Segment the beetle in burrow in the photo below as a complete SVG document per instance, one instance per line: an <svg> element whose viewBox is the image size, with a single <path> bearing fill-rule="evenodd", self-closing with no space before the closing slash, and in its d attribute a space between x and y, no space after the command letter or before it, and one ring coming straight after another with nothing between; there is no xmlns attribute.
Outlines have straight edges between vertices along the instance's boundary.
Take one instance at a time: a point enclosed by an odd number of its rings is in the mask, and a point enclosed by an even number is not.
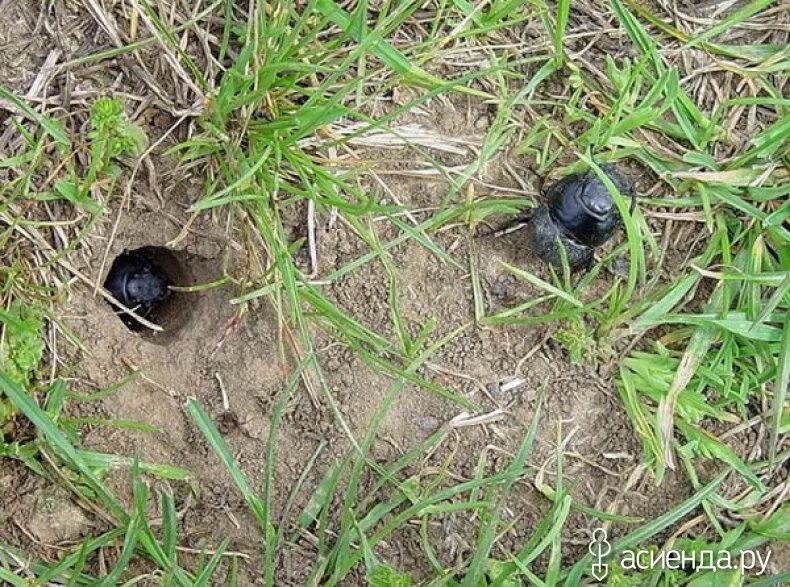
<svg viewBox="0 0 790 587"><path fill-rule="evenodd" d="M519 218L495 234L505 234L526 227L530 246L541 259L555 267L561 266L561 247L564 247L568 263L572 269L590 265L593 258L594 248L607 242L622 224L622 219L609 191L592 169L582 173L568 175L548 187L545 193L546 203L540 205L530 216ZM622 196L631 198L631 213L636 202L636 194L628 179L611 165L602 165L601 169L612 182Z"/></svg>
<svg viewBox="0 0 790 587"><path fill-rule="evenodd" d="M170 281L165 273L150 257L143 252L137 251L126 251L115 259L105 282L104 286L116 299L142 317L147 318L154 316L157 309L170 295ZM133 328L140 325L136 320L119 309L115 310L127 326Z"/></svg>

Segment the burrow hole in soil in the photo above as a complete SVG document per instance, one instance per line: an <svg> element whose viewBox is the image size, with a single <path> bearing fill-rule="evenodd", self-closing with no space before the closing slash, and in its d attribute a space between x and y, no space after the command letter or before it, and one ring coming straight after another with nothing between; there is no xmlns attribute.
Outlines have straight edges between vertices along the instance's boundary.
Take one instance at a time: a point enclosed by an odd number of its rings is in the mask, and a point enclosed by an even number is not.
<svg viewBox="0 0 790 587"><path fill-rule="evenodd" d="M103 286L119 301L140 316L162 327L164 332L154 331L111 303L114 312L128 329L142 337L159 344L166 344L172 341L176 333L188 323L196 298L186 293L171 288L191 286L189 263L184 254L160 246L147 246L137 249L124 251L114 259Z"/></svg>

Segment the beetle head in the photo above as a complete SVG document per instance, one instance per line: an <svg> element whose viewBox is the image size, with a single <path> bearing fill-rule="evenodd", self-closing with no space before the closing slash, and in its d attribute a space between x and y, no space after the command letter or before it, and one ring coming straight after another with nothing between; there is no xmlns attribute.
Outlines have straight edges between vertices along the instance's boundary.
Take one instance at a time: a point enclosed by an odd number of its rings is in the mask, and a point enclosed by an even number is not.
<svg viewBox="0 0 790 587"><path fill-rule="evenodd" d="M594 172L591 170L584 173L567 176L548 189L548 204L552 217L566 235L581 244L591 247L599 246L609 239L622 222L620 215L610 193ZM601 168L612 181L622 195L626 197L633 194L633 190L625 177L608 164Z"/></svg>

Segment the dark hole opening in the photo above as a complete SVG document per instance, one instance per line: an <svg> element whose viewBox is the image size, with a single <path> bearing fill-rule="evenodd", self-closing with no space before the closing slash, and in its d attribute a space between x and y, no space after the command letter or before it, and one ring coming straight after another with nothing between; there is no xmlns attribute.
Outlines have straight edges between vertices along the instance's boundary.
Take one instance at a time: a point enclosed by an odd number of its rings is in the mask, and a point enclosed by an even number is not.
<svg viewBox="0 0 790 587"><path fill-rule="evenodd" d="M163 247L148 246L132 250L125 251L115 258L105 281L104 286L115 298L141 317L162 327L164 332L158 332L149 328L127 313L111 304L114 311L128 329L144 337L163 343L168 342L171 336L187 322L189 315L190 299L183 293L171 290L171 286L189 286L189 277L177 253Z"/></svg>

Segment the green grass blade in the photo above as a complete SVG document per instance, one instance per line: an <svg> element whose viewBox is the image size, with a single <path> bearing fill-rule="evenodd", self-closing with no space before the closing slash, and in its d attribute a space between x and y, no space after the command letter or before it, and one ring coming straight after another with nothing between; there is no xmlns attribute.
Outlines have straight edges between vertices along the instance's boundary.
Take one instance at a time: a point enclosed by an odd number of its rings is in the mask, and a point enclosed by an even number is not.
<svg viewBox="0 0 790 587"><path fill-rule="evenodd" d="M118 584L119 579L126 569L134 553L137 544L145 525L145 507L147 499L147 490L139 478L139 470L136 462L132 465L133 501L133 509L131 517L116 565L100 584L101 587L112 587Z"/></svg>
<svg viewBox="0 0 790 587"><path fill-rule="evenodd" d="M0 98L9 102L28 118L37 124L54 139L61 153L67 153L71 147L71 143L64 131L61 124L47 116L39 113L22 100L17 97L4 86L0 83Z"/></svg>
<svg viewBox="0 0 790 587"><path fill-rule="evenodd" d="M96 477L88 464L80 456L78 452L39 406L34 402L32 398L16 385L4 372L0 371L0 389L19 411L25 415L60 455L83 476L88 485L94 490L110 513L124 523L128 520L128 516L103 483Z"/></svg>
<svg viewBox="0 0 790 587"><path fill-rule="evenodd" d="M194 587L204 587L209 584L209 581L216 570L229 543L229 539L225 538L216 549L211 558L196 579L194 583Z"/></svg>
<svg viewBox="0 0 790 587"><path fill-rule="evenodd" d="M496 538L502 511L516 481L523 470L524 464L534 445L541 413L542 399L542 391L538 396L534 412L528 429L514 458L509 465L500 495L491 509L489 521L480 532L477 541L477 546L461 587L474 587L480 583L486 571L486 563ZM570 507L570 497L566 506Z"/></svg>
<svg viewBox="0 0 790 587"><path fill-rule="evenodd" d="M190 398L186 404L188 412L202 433L211 448L220 460L252 512L258 521L263 525L264 517L262 503L252 490L238 464L230 452L227 446L209 417L200 405L194 398Z"/></svg>
<svg viewBox="0 0 790 587"><path fill-rule="evenodd" d="M498 262L502 267L515 276L540 289L569 303L576 308L583 308L584 304L573 295L560 289L530 273L516 267L510 265L503 261Z"/></svg>
<svg viewBox="0 0 790 587"><path fill-rule="evenodd" d="M347 12L340 7L332 0L318 0L317 7L322 13L356 41L369 44L373 53L395 72L405 76L405 80L417 82L428 87L436 87L445 83L441 80L431 75L415 65L397 49L393 47L383 39L377 31L361 31L357 30ZM365 39L367 36L370 40Z"/></svg>
<svg viewBox="0 0 790 587"><path fill-rule="evenodd" d="M790 310L785 313L785 320L780 354L778 361L777 375L775 381L773 393L774 393L772 405L770 448L770 455L769 460L773 465L781 436L781 431L782 417L785 410L788 391L788 387L790 387Z"/></svg>
<svg viewBox="0 0 790 587"><path fill-rule="evenodd" d="M570 0L558 0L556 8L556 22L553 33L553 41L555 56L555 63L560 66L564 59L564 55L563 40L568 22L570 6Z"/></svg>
<svg viewBox="0 0 790 587"><path fill-rule="evenodd" d="M134 459L118 455L102 453L86 450L77 450L78 454L88 466L95 468L110 469L118 469L124 467L131 467L134 463ZM188 470L172 465L138 462L139 471L151 474L164 479L180 481L186 480L192 475Z"/></svg>
<svg viewBox="0 0 790 587"><path fill-rule="evenodd" d="M29 587L30 585L29 581L9 571L2 567L0 567L0 580L4 581L13 586L14 587Z"/></svg>
<svg viewBox="0 0 790 587"><path fill-rule="evenodd" d="M735 25L744 21L771 5L775 3L775 0L755 0L734 12L717 25L709 29L703 33L695 36L678 49L683 51L705 42L714 37L731 28Z"/></svg>

